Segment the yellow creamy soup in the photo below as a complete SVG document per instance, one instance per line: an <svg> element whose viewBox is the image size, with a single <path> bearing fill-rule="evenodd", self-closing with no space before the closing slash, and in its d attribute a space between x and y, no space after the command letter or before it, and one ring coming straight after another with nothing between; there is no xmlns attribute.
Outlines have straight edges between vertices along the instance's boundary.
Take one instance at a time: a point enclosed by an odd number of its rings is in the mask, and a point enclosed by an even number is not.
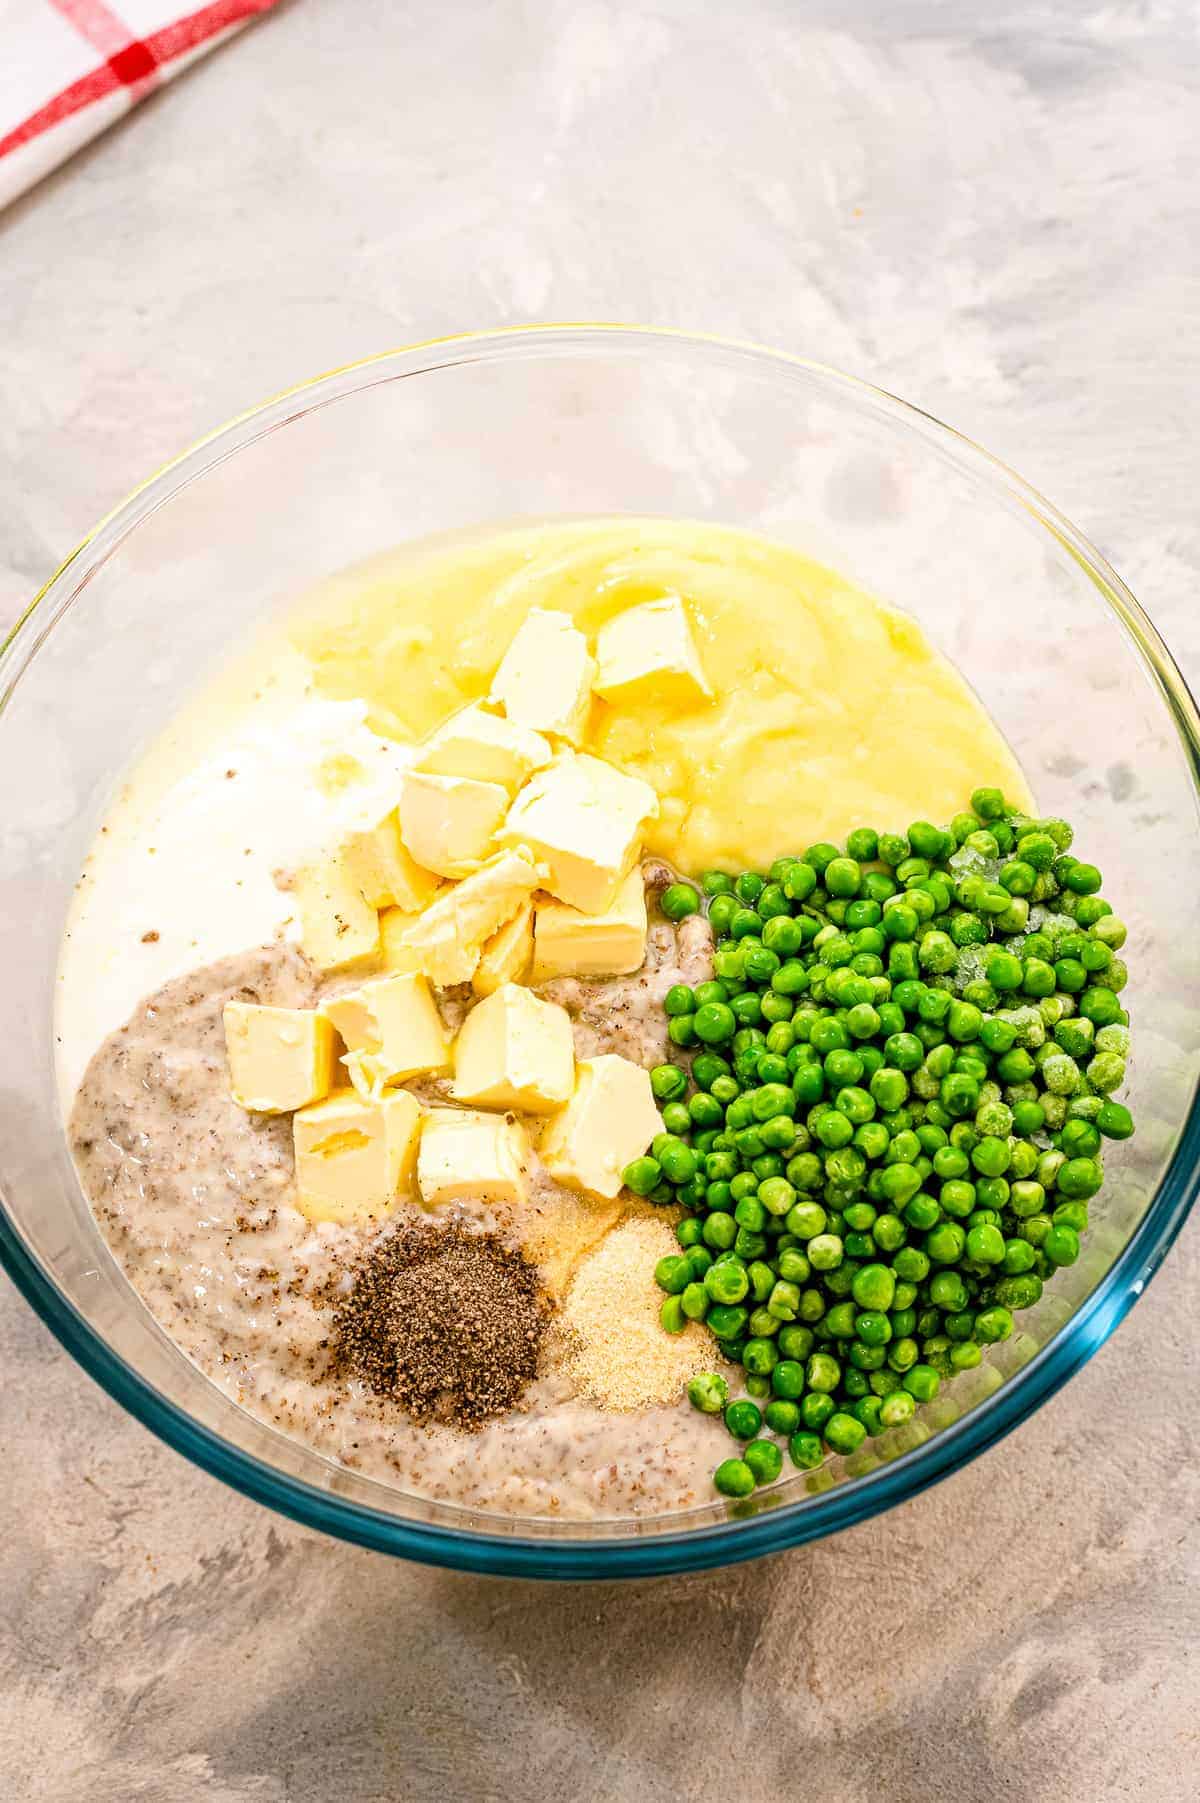
<svg viewBox="0 0 1200 1803"><path fill-rule="evenodd" d="M345 575L326 587L292 628L292 641L311 664L318 691L332 698L364 698L378 727L406 740L423 738L462 705L483 697L515 632L532 607L568 612L590 639L605 622L636 603L675 593L683 600L712 697L651 704L625 693L617 705L594 699L584 738L586 748L648 782L659 795L660 815L646 832L646 847L684 868L760 866L818 839L841 838L859 824L895 830L916 816L946 822L979 784L995 785L1019 805L1032 800L1011 751L968 686L913 622L792 549L737 531L686 521L598 521L515 529Z"/></svg>

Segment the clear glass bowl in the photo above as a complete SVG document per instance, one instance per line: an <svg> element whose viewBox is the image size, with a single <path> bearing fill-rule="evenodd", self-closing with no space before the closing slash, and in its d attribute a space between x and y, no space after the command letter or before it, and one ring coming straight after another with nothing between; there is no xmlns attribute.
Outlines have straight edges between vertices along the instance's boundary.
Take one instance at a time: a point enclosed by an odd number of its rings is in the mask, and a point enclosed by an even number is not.
<svg viewBox="0 0 1200 1803"><path fill-rule="evenodd" d="M938 422L869 386L807 362L717 341L619 328L567 327L451 339L382 356L320 378L233 421L155 476L95 530L54 576L0 653L0 961L6 988L0 1063L0 1254L25 1295L81 1365L154 1432L227 1483L306 1523L390 1553L481 1571L560 1577L608 1577L703 1567L747 1558L838 1530L916 1493L991 1445L1047 1399L1111 1333L1159 1265L1195 1196L1200 1136L1195 897L1200 891L1198 712L1164 646L1133 598L1086 540L1013 474ZM748 1508L715 1504L657 1520L579 1525L504 1518L421 1501L341 1469L244 1413L175 1350L121 1275L92 1221L68 1156L53 1064L52 999L64 916L85 854L120 776L203 676L269 614L335 571L412 538L528 518L637 513L725 522L796 544L912 614L971 681L1016 750L1043 808L1071 818L1131 931L1131 1002L1137 1031L1129 1097L1140 1131L1110 1157L1110 1176L1083 1254L980 1370L960 1376L916 1423L813 1475L798 1474Z"/></svg>

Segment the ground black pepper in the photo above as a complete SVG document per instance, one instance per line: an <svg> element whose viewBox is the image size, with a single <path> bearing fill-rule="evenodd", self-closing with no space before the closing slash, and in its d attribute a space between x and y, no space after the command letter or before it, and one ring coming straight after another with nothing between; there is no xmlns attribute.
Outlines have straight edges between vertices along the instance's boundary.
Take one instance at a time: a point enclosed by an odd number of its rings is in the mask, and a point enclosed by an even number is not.
<svg viewBox="0 0 1200 1803"><path fill-rule="evenodd" d="M470 1430L511 1409L535 1374L550 1307L531 1262L493 1235L468 1233L456 1226L404 1219L385 1237L375 1242L355 1268L352 1289L335 1303L331 1347L336 1368L398 1404L416 1422L443 1421Z"/></svg>

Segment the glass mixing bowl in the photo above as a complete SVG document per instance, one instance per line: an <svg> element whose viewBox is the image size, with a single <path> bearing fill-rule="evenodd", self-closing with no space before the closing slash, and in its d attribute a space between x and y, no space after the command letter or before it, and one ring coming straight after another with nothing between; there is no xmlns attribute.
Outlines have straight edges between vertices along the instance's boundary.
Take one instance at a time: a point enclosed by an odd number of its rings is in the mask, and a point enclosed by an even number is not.
<svg viewBox="0 0 1200 1803"><path fill-rule="evenodd" d="M1200 1130L1194 897L1200 890L1197 710L1163 644L1123 584L1067 522L1008 470L934 420L868 385L799 360L717 341L621 328L567 327L457 338L391 353L325 376L236 419L152 478L90 535L49 582L0 653L0 966L6 975L0 1059L0 1252L19 1287L67 1349L100 1384L168 1443L238 1489L306 1523L387 1552L482 1572L606 1578L711 1566L790 1546L866 1518L936 1481L1000 1439L1060 1386L1111 1333L1161 1262L1196 1193ZM259 622L333 572L412 538L528 518L640 513L724 522L795 544L911 614L969 679L1019 755L1043 810L1070 817L1130 930L1135 1047L1128 1098L1140 1124L1136 1138L1116 1149L1085 1251L978 1371L962 1374L918 1420L843 1462L789 1479L751 1505L714 1504L661 1519L580 1524L508 1519L416 1499L340 1468L246 1414L176 1351L120 1273L91 1219L69 1158L54 1072L52 1001L64 919L83 858L122 774L193 689Z"/></svg>

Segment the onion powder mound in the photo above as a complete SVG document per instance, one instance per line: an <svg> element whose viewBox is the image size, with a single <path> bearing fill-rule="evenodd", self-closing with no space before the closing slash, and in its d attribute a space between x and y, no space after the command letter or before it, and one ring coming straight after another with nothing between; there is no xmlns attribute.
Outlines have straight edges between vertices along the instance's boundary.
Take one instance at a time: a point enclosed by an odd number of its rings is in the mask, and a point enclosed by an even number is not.
<svg viewBox="0 0 1200 1803"><path fill-rule="evenodd" d="M603 1408L626 1412L679 1400L690 1377L713 1367L714 1349L711 1335L697 1323L690 1323L681 1335L667 1334L658 1319L663 1295L654 1281L654 1267L660 1258L679 1249L673 1233L664 1220L634 1216L610 1233L580 1265L563 1307L566 1365L580 1395Z"/></svg>

